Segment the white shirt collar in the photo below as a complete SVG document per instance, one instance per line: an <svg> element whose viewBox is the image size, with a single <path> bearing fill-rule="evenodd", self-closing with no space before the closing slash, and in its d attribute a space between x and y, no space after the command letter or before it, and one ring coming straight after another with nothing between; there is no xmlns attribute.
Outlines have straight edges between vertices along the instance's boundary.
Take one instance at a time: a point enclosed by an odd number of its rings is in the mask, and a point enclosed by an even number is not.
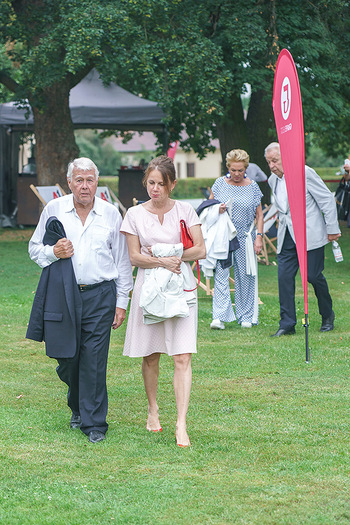
<svg viewBox="0 0 350 525"><path fill-rule="evenodd" d="M92 211L98 215L102 216L103 211L102 209L103 205L102 203L102 199L101 199L95 195L94 204L92 210ZM67 199L65 212L67 213L71 212L75 209L73 197L72 193L68 195L69 198Z"/></svg>

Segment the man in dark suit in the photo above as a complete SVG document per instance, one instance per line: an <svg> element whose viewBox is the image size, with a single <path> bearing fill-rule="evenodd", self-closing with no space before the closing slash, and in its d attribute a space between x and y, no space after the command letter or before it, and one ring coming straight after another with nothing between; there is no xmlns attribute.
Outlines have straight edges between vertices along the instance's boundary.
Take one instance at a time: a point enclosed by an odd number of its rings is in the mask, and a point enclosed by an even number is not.
<svg viewBox="0 0 350 525"><path fill-rule="evenodd" d="M67 174L67 180L72 193L51 201L45 206L36 229L29 243L29 255L43 270L34 302L26 337L36 340L45 340L47 355L58 360L57 374L68 386L68 405L72 410L71 427L81 429L89 438L90 442L95 443L104 440L108 425L106 421L108 405L106 381L106 370L111 328L116 329L124 322L129 293L132 288L132 271L124 236L120 234L121 217L119 211L112 205L95 196L98 183L98 168L89 158L79 158L70 163Z"/></svg>
<svg viewBox="0 0 350 525"><path fill-rule="evenodd" d="M332 300L328 288L327 281L322 273L324 268L324 247L327 243L338 239L341 235L338 223L335 201L332 194L314 170L305 165L306 193L306 222L307 244L307 268L308 280L313 286L318 302L319 312L322 318L320 331L324 332L333 330L335 316L332 306ZM268 180L279 215L279 220L277 240L278 280L279 289L280 315L279 329L273 336L281 336L295 333L296 316L295 305L295 278L299 265L297 254L293 227L289 205L279 143L271 143L265 150L265 157L272 173Z"/></svg>

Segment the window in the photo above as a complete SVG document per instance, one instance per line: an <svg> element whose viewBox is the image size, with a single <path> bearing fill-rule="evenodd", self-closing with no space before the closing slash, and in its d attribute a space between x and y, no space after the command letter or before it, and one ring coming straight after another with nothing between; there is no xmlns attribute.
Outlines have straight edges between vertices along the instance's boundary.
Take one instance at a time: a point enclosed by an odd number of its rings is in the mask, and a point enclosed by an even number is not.
<svg viewBox="0 0 350 525"><path fill-rule="evenodd" d="M187 163L186 168L187 166L187 176L188 178L193 177L191 178L195 177L195 164L193 163Z"/></svg>
<svg viewBox="0 0 350 525"><path fill-rule="evenodd" d="M181 177L181 166L180 162L177 162L176 167L177 180L178 179L182 178Z"/></svg>

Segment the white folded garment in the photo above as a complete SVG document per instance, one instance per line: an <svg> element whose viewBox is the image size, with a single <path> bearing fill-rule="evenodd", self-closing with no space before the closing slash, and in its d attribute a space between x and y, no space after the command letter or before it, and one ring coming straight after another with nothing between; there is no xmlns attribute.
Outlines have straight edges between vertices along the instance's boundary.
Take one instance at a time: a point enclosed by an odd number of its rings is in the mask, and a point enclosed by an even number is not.
<svg viewBox="0 0 350 525"><path fill-rule="evenodd" d="M181 274L176 274L162 267L145 270L144 282L141 291L139 305L143 309L144 323L149 324L160 322L173 317L185 317L189 316L189 306L196 301L196 295L192 292L185 292L184 289L191 289L191 284L190 277L187 266L181 262ZM183 251L183 247L182 243L174 244L156 243L152 248L152 252L155 257L182 256Z"/></svg>
<svg viewBox="0 0 350 525"><path fill-rule="evenodd" d="M206 208L201 212L200 217L202 224L202 232L206 247L206 259L200 260L201 268L205 277L211 277L216 267L217 261L227 259L229 251L229 241L233 239L237 234L236 229L230 218L228 213L219 213L220 204L215 204Z"/></svg>

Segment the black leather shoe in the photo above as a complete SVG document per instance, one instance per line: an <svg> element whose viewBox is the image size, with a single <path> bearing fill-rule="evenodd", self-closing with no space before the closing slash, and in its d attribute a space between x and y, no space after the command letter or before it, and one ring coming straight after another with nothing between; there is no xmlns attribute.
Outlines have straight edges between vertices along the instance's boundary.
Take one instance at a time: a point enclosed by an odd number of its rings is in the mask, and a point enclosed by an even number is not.
<svg viewBox="0 0 350 525"><path fill-rule="evenodd" d="M89 433L89 441L92 443L96 443L101 441L105 439L105 433L104 435L101 431L95 430L94 430Z"/></svg>
<svg viewBox="0 0 350 525"><path fill-rule="evenodd" d="M81 424L81 419L80 415L78 415L72 414L70 422L70 426L72 429L76 429L80 428Z"/></svg>
<svg viewBox="0 0 350 525"><path fill-rule="evenodd" d="M295 328L293 327L289 329L287 329L279 328L276 333L271 335L271 337L279 337L284 335L288 335L295 334Z"/></svg>
<svg viewBox="0 0 350 525"><path fill-rule="evenodd" d="M332 313L330 317L328 318L322 318L322 324L320 330L322 332L330 331L334 329L334 324L335 314L333 310Z"/></svg>

